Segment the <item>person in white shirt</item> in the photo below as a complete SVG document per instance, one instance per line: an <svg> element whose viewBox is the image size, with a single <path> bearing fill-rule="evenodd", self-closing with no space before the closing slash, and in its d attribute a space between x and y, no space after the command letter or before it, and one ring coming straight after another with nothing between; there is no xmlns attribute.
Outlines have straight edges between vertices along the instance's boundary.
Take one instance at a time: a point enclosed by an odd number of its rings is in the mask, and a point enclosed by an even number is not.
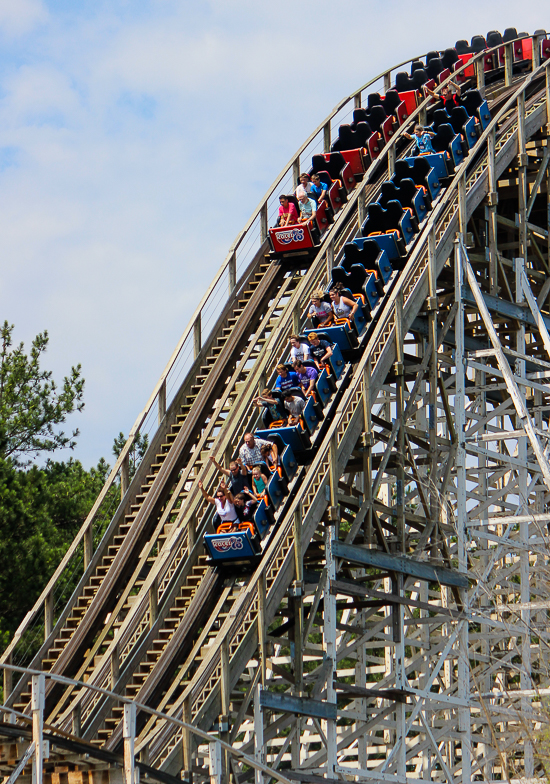
<svg viewBox="0 0 550 784"><path fill-rule="evenodd" d="M301 341L298 335L291 335L289 339L291 347L291 361L292 365L296 361L307 361L311 359L310 349L308 343Z"/></svg>

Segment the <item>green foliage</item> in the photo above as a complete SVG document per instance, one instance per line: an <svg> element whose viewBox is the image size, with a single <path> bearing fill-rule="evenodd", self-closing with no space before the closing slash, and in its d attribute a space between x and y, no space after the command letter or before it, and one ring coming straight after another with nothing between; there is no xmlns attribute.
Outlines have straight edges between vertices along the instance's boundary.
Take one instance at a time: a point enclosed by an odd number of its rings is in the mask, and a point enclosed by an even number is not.
<svg viewBox="0 0 550 784"><path fill-rule="evenodd" d="M86 471L79 461L70 460L66 463L48 461L44 468L33 467L27 470L22 469L9 460L0 457L0 564L0 642L6 645L24 616L35 602L84 521L103 484L109 467L103 460L90 471Z"/></svg>
<svg viewBox="0 0 550 784"><path fill-rule="evenodd" d="M78 429L67 435L58 428L70 413L83 410L83 382L80 365L73 367L58 390L51 372L41 368L41 359L48 346L48 335L45 331L34 338L29 354L25 352L23 344L14 347L12 341L13 327L5 321L0 330L0 565L0 646L6 647L24 617L39 597L88 515L108 476L109 466L103 458L88 472L79 461L56 462L50 459L41 467L32 464L30 458L42 452L50 453L61 448L74 448ZM81 546L74 554L54 589L54 614L62 607L82 575L83 554ZM95 544L99 541L120 501L120 488L114 483L94 517L93 532ZM29 661L43 637L43 628L39 617L19 642L17 648L22 658ZM134 474L148 446L148 437L138 435L129 456L130 477ZM122 433L114 439L113 452L118 457L126 440Z"/></svg>
<svg viewBox="0 0 550 784"><path fill-rule="evenodd" d="M129 475L130 479L134 476L135 472L147 450L149 443L147 434L142 435L138 432L129 453ZM113 453L118 460L127 439L121 430L118 436L114 438L113 447Z"/></svg>
<svg viewBox="0 0 550 784"><path fill-rule="evenodd" d="M70 375L64 378L60 390L52 379L52 372L40 368L42 354L47 350L49 339L47 331L37 335L33 341L29 355L25 354L23 342L13 347L12 335L14 327L5 321L0 330L0 456L19 460L22 456L35 455L41 452L52 452L60 448L74 448L78 430L74 430L70 436L55 427L63 423L69 414L84 409L83 396L84 380L81 376L81 366L72 367Z"/></svg>

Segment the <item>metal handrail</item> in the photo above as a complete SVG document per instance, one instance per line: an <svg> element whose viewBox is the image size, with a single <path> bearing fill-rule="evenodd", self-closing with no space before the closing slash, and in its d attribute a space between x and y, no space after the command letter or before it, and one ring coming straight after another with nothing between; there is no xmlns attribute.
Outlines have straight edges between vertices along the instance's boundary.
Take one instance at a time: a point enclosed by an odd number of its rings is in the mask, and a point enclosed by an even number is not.
<svg viewBox="0 0 550 784"><path fill-rule="evenodd" d="M274 770L217 737L212 733L208 733L190 724L153 709L130 698L126 698L107 689L51 673L19 667L0 662L0 669L18 672L28 676L39 676L66 685L90 690L113 699L117 702L124 704L133 705L138 709L157 718L173 724L192 733L207 743L218 742L220 747L238 760L258 771L267 775L281 784L293 784L279 771ZM6 705L0 705L0 711L9 712L18 719L32 723L33 719ZM83 739L74 737L78 742L83 743ZM50 728L54 733L57 728ZM89 756L93 756L92 749ZM65 738L67 733L62 733Z"/></svg>

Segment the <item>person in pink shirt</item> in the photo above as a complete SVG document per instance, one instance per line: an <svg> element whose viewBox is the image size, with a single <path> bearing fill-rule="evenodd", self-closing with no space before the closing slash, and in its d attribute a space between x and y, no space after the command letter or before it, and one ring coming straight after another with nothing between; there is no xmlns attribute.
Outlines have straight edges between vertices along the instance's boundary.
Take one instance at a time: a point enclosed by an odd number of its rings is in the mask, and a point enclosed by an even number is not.
<svg viewBox="0 0 550 784"><path fill-rule="evenodd" d="M298 223L298 214L295 206L293 202L289 201L289 198L285 195L281 195L279 198L280 203L279 212L279 220L278 224L280 228Z"/></svg>

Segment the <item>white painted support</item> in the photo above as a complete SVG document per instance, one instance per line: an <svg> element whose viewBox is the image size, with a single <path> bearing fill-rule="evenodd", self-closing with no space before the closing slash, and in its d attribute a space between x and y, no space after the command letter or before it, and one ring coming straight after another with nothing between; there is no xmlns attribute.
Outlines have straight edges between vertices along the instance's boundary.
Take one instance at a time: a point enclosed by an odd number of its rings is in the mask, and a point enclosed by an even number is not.
<svg viewBox="0 0 550 784"><path fill-rule="evenodd" d="M525 405L517 384L501 346L499 338L494 326L489 312L469 261L465 247L461 243L461 250L464 256L468 282L476 303L494 349L496 358L518 416L526 432L543 475L546 486L550 491L550 467L530 416Z"/></svg>
<svg viewBox="0 0 550 784"><path fill-rule="evenodd" d="M330 120L324 125L323 132L324 148L324 152L326 153L330 152L331 142L331 124Z"/></svg>
<svg viewBox="0 0 550 784"><path fill-rule="evenodd" d="M166 379L164 379L159 389L158 396L158 404L157 402L158 410L158 424L160 425L166 413Z"/></svg>
<svg viewBox="0 0 550 784"><path fill-rule="evenodd" d="M127 453L124 458L121 466L120 479L120 484L121 500L123 499L128 489L129 485L129 453Z"/></svg>
<svg viewBox="0 0 550 784"><path fill-rule="evenodd" d="M547 146L544 151L542 160L540 165L534 182L531 191L527 205L526 214L527 220L529 217L531 212L539 189L547 169L550 153L550 146Z"/></svg>
<svg viewBox="0 0 550 784"><path fill-rule="evenodd" d="M44 605L44 640L47 640L51 633L53 629L54 615L54 601L53 590L47 596Z"/></svg>
<svg viewBox="0 0 550 784"><path fill-rule="evenodd" d="M485 97L485 65L484 58L479 58L476 63L476 74L477 88L483 97Z"/></svg>
<svg viewBox="0 0 550 784"><path fill-rule="evenodd" d="M522 663L520 675L520 685L522 689L528 689L532 686L531 673L531 633L530 628L531 614L527 607L521 610L521 619L526 625L526 631L520 639ZM530 598L530 584L529 553L527 549L529 542L529 522L520 523L520 540L523 546L519 554L520 568L520 595L522 603L527 604ZM514 262L515 276L516 304L523 304L526 297L526 284L530 294L529 308L535 308L533 315L536 321L542 322L542 317L530 290L525 271L525 263L523 258L516 258ZM527 467L518 470L518 485L519 495L518 509L528 512L528 476ZM534 775L534 763L533 746L528 736L524 741L524 761L525 775L530 778ZM516 349L518 353L525 355L526 351L525 323L519 321L516 342ZM527 463L527 437L518 438L517 455L519 459ZM525 375L526 364L524 359L516 359L516 373L521 376ZM523 710L526 714L530 708L530 699L523 697L521 701ZM548 342L544 341L547 352L550 345L550 337L544 325ZM523 387L520 391L525 403L525 391Z"/></svg>
<svg viewBox="0 0 550 784"><path fill-rule="evenodd" d="M254 758L257 763L261 764L265 764L264 736L263 733L263 719L262 710L260 704L260 696L262 688L261 684L257 684L254 694ZM254 784L264 784L264 778L261 770L255 769L255 773Z"/></svg>
<svg viewBox="0 0 550 784"><path fill-rule="evenodd" d="M90 522L88 527L84 534L83 539L84 561L84 569L87 569L92 559L94 550L93 543L93 522Z"/></svg>
<svg viewBox="0 0 550 784"><path fill-rule="evenodd" d="M547 328L537 303L532 292L525 270L522 270L521 279L521 286L528 305L534 318L548 356L550 357L550 334Z"/></svg>
<svg viewBox="0 0 550 784"><path fill-rule="evenodd" d="M236 252L233 252L229 260L228 265L228 291L230 297L236 285L237 275L237 267Z"/></svg>
<svg viewBox="0 0 550 784"><path fill-rule="evenodd" d="M334 265L334 243L332 239L327 246L326 255L326 271L327 281L330 281L332 272L332 269Z"/></svg>
<svg viewBox="0 0 550 784"><path fill-rule="evenodd" d="M293 190L295 190L299 184L300 168L300 159L299 157L294 160L292 167L293 183Z"/></svg>
<svg viewBox="0 0 550 784"><path fill-rule="evenodd" d="M324 596L323 637L325 658L328 665L326 677L326 700L330 703L336 703L336 693L334 687L334 678L336 671L336 659L337 655L336 644L337 629L336 596L331 593L331 582L336 579L336 560L333 553L333 543L337 535L337 525L329 525L326 527L325 542L326 577ZM337 728L335 720L327 720L323 722L327 745L327 777L334 777L337 761Z"/></svg>
<svg viewBox="0 0 550 784"><path fill-rule="evenodd" d="M43 731L45 696L45 675L32 675L31 688L32 733L34 748L34 752L32 770L32 780L33 784L42 784L43 780L44 747L43 742Z"/></svg>
<svg viewBox="0 0 550 784"><path fill-rule="evenodd" d="M222 759L221 746L219 741L215 741L209 744L209 766L210 784L222 784Z"/></svg>
<svg viewBox="0 0 550 784"><path fill-rule="evenodd" d="M260 240L262 244L267 238L268 234L268 206L267 202L262 205L260 212Z"/></svg>
<svg viewBox="0 0 550 784"><path fill-rule="evenodd" d="M394 652L395 684L397 689L404 689L407 685L407 680L405 662L404 605L395 603L392 608ZM395 707L396 729L396 739L399 749L397 760L397 776L407 777L406 760L407 744L406 739L407 732L406 723L405 702L396 702ZM403 574L396 574L393 583L393 592L399 596L403 596Z"/></svg>
<svg viewBox="0 0 550 784"><path fill-rule="evenodd" d="M197 316L193 325L193 352L194 360L196 360L201 352L202 344L201 319L201 313L199 312Z"/></svg>
<svg viewBox="0 0 550 784"><path fill-rule="evenodd" d="M139 780L139 771L135 766L135 746L136 724L136 707L134 703L124 703L123 728L124 760L124 774L125 784L138 784Z"/></svg>
<svg viewBox="0 0 550 784"><path fill-rule="evenodd" d="M504 45L505 53L505 64L504 68L505 72L505 86L509 86L512 84L513 72L513 43L508 43Z"/></svg>

